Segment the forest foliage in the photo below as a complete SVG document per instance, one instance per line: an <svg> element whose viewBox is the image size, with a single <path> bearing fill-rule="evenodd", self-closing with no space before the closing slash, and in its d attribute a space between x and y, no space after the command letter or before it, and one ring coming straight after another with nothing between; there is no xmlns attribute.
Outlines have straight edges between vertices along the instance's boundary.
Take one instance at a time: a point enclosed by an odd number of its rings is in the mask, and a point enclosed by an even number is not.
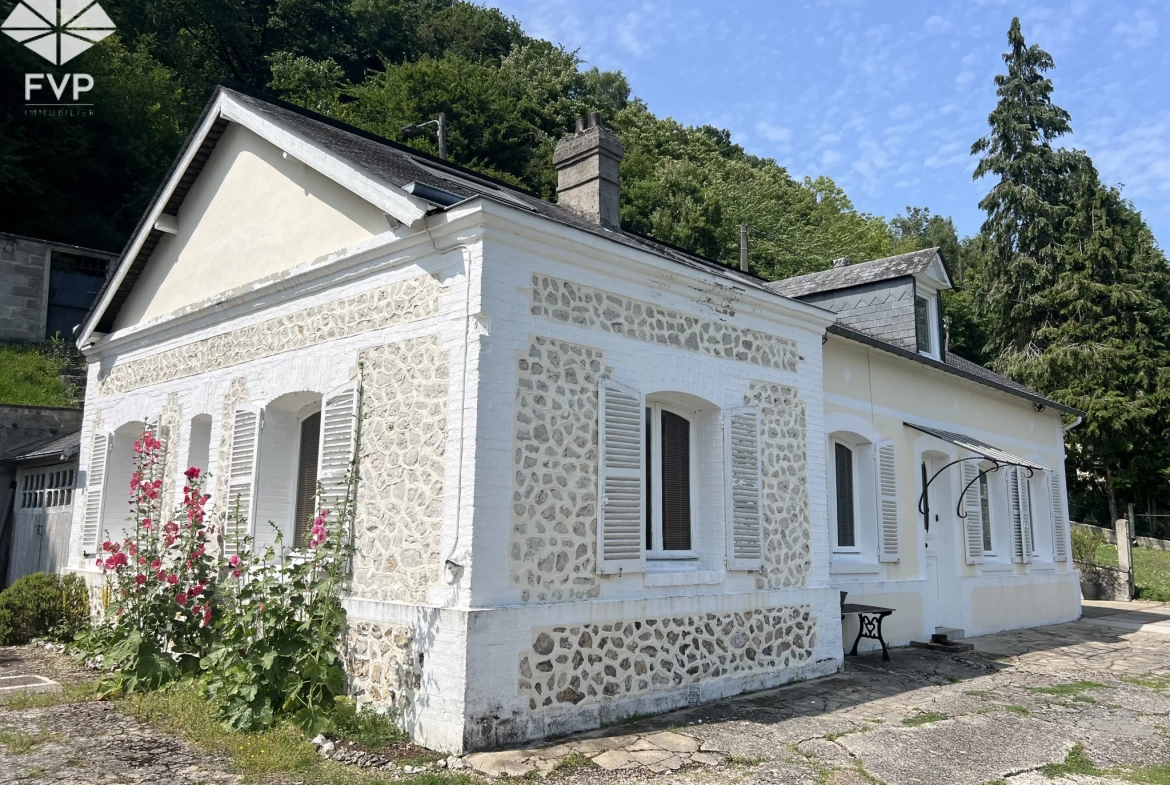
<svg viewBox="0 0 1170 785"><path fill-rule="evenodd" d="M988 132L974 143L978 177L987 185L986 221L978 235L960 238L951 220L918 206L890 219L858 211L844 191L828 177L793 177L780 162L748 153L725 129L685 124L653 114L620 72L592 68L573 51L526 34L518 22L491 8L455 0L102 0L119 31L73 62L94 76L94 116L74 119L26 116L18 80L6 80L0 94L0 230L113 250L123 245L218 81L232 79L395 140L403 127L446 112L452 160L551 199L555 193L552 149L580 115L597 110L623 142L621 221L623 226L731 265L738 262L740 224L751 227L753 272L771 280L826 268L837 256L859 261L930 246L940 247L958 288L943 295L951 349L1089 414L1084 424L1069 433L1070 478L1079 498L1108 502L1110 515L1126 500L1154 508L1170 495L1170 452L1166 450L1167 338L1170 297L1165 258L1137 209L1115 188L1103 184L1086 152L1060 146L1072 120L1052 99L1052 58L1012 25ZM0 72L45 71L45 64L22 46L0 45ZM433 136L421 134L406 143L436 153ZM7 15L16 0L0 0L0 14Z"/></svg>

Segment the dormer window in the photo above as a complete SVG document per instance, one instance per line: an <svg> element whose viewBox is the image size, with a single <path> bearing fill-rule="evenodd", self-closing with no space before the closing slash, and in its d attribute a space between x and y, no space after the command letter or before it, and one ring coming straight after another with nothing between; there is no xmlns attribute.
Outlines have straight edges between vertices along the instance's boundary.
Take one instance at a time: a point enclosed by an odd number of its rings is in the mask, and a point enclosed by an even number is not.
<svg viewBox="0 0 1170 785"><path fill-rule="evenodd" d="M920 353L938 359L937 333L936 300L937 295L931 294L918 294L916 298L915 317L917 340L917 348Z"/></svg>

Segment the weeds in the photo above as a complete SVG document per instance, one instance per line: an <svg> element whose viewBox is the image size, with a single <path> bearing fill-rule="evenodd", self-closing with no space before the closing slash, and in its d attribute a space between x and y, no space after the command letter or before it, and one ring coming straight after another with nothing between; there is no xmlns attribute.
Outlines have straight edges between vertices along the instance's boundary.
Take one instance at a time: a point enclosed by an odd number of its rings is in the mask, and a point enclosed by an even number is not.
<svg viewBox="0 0 1170 785"><path fill-rule="evenodd" d="M1088 690L1103 689L1108 689L1108 686L1100 683L1089 681L1077 681L1070 683L1057 685L1046 687L1029 687L1028 690L1032 693L1058 696L1071 697L1075 697Z"/></svg>
<svg viewBox="0 0 1170 785"><path fill-rule="evenodd" d="M1048 764L1041 768L1041 773L1048 778L1055 778L1070 775L1100 776L1104 774L1085 753L1083 744L1077 742L1068 753L1064 762Z"/></svg>
<svg viewBox="0 0 1170 785"><path fill-rule="evenodd" d="M949 718L947 714L939 712L921 712L914 716L902 719L902 725L910 727L916 727Z"/></svg>
<svg viewBox="0 0 1170 785"><path fill-rule="evenodd" d="M725 763L732 766L745 767L752 767L768 761L766 757L758 756L753 757L743 756L729 755L724 758Z"/></svg>
<svg viewBox="0 0 1170 785"><path fill-rule="evenodd" d="M98 682L93 680L85 680L64 683L61 689L56 691L36 692L19 692L5 698L0 704L0 709L11 711L17 711L34 708L46 708L64 704L80 703L96 699L99 695L98 690Z"/></svg>
<svg viewBox="0 0 1170 785"><path fill-rule="evenodd" d="M1019 705L1008 705L1003 708L1007 711L1022 715L1027 715L1031 713L1026 707Z"/></svg>
<svg viewBox="0 0 1170 785"><path fill-rule="evenodd" d="M552 772L558 775L569 775L581 771L598 768L598 766L588 757L580 752L574 751L560 760L553 769Z"/></svg>
<svg viewBox="0 0 1170 785"><path fill-rule="evenodd" d="M54 737L41 729L35 734L30 734L18 731L4 730L0 732L0 744L7 748L8 753L12 755L21 755L30 751L35 747L45 743Z"/></svg>

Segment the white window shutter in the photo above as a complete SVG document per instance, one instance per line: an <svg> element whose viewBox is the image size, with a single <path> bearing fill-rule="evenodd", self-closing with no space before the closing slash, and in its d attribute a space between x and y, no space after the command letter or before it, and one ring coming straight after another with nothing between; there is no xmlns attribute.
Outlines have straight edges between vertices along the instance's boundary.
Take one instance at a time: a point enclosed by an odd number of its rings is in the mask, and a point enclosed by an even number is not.
<svg viewBox="0 0 1170 785"><path fill-rule="evenodd" d="M1032 547L1026 500L1025 502L1026 486L1021 475L1023 470L1013 466L1007 472L1008 493L1012 534L1012 561L1018 563L1029 563L1032 558Z"/></svg>
<svg viewBox="0 0 1170 785"><path fill-rule="evenodd" d="M236 406L232 422L232 441L229 460L227 466L227 496L225 513L224 534L225 552L235 553L237 539L253 534L256 486L259 458L260 432L262 427L263 412L261 407L245 404ZM235 517L238 508L240 519Z"/></svg>
<svg viewBox="0 0 1170 785"><path fill-rule="evenodd" d="M147 428L155 438L162 444L156 453L155 462L155 478L166 481L166 467L169 451L170 429L163 426L161 415L156 415L147 419ZM165 491L165 487L160 489Z"/></svg>
<svg viewBox="0 0 1170 785"><path fill-rule="evenodd" d="M645 476L645 405L642 393L604 377L599 383L599 455L597 569L599 573L638 572L644 570L644 540L646 524Z"/></svg>
<svg viewBox="0 0 1170 785"><path fill-rule="evenodd" d="M899 524L897 475L896 464L896 448L894 442L886 441L878 444L876 450L878 497L878 517L879 539L878 558L880 562L900 562Z"/></svg>
<svg viewBox="0 0 1170 785"><path fill-rule="evenodd" d="M1048 477L1052 503L1053 541L1053 555L1054 561L1063 562L1068 560L1068 525L1062 481L1059 471L1053 470Z"/></svg>
<svg viewBox="0 0 1170 785"><path fill-rule="evenodd" d="M317 478L321 488L321 496L318 500L319 508L329 509L335 516L348 491L349 472L353 463L356 446L358 415L358 390L356 385L349 384L333 390L324 397L322 409Z"/></svg>
<svg viewBox="0 0 1170 785"><path fill-rule="evenodd" d="M980 469L979 464L972 460L966 460L961 463L960 491L964 493L962 504L965 515L964 522L964 549L966 564L982 564L985 560L984 554L983 521L979 479Z"/></svg>
<svg viewBox="0 0 1170 785"><path fill-rule="evenodd" d="M86 481L86 495L82 531L82 554L94 554L98 549L104 506L104 492L109 456L114 436L109 430L98 430L94 431Z"/></svg>
<svg viewBox="0 0 1170 785"><path fill-rule="evenodd" d="M1018 467L1016 469L1020 497L1021 523L1021 533L1024 546L1024 563L1032 563L1033 555L1035 549L1033 538L1032 506L1030 502L1030 483L1026 469Z"/></svg>
<svg viewBox="0 0 1170 785"><path fill-rule="evenodd" d="M763 568L763 553L761 455L759 407L740 406L729 409L726 413L724 423L726 477L728 481L727 498L727 564L729 570L758 570Z"/></svg>

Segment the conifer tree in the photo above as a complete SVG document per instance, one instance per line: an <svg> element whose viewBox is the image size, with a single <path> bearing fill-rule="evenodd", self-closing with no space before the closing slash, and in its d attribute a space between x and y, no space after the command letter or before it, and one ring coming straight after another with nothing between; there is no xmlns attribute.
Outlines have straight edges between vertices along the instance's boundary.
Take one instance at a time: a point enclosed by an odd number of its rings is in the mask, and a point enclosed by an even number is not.
<svg viewBox="0 0 1170 785"><path fill-rule="evenodd" d="M989 337L988 351L1001 369L1010 373L1019 356L1034 355L1033 338L1037 330L1049 317L1044 297L1054 278L1056 245L1066 211L1062 191L1070 165L1068 154L1052 147L1052 141L1071 131L1068 113L1052 102L1053 84L1044 74L1054 66L1051 56L1036 45L1026 46L1018 17L1013 20L1007 36L1011 49L1003 56L1008 73L995 76L999 101L989 117L990 132L973 144L972 155L982 155L974 173L975 180L992 174L999 178L978 205L988 214L981 230L989 244L982 277L983 297L979 298L979 316Z"/></svg>

